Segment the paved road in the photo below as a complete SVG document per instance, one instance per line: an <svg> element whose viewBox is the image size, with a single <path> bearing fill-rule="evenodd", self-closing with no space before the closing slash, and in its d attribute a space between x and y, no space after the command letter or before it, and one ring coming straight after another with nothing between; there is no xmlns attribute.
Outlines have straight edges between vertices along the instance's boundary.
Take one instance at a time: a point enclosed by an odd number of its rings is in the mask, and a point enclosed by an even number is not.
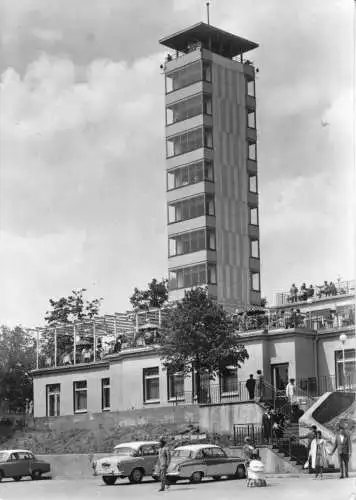
<svg viewBox="0 0 356 500"><path fill-rule="evenodd" d="M0 485L0 500L95 500L100 499L149 500L159 498L193 500L287 500L350 500L352 493L356 491L356 479L340 480L336 477L319 480L303 476L302 478L280 477L268 479L268 488L247 488L245 480L229 480L217 482L207 480L200 484L180 483L172 486L168 491L158 493L158 484L151 481L146 481L138 485L130 485L124 480L113 486L105 486L98 477L85 480L66 480L62 479L44 480L36 482L29 480L23 480L17 483L10 481L3 481Z"/></svg>

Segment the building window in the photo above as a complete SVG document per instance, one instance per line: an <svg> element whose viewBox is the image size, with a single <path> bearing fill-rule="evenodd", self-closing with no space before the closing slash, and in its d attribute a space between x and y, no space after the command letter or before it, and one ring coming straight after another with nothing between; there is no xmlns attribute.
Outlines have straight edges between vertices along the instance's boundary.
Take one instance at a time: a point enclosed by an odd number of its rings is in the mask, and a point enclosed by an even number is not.
<svg viewBox="0 0 356 500"><path fill-rule="evenodd" d="M204 94L199 94L184 100L168 105L166 109L166 124L169 125L203 114L212 115L212 99L210 95Z"/></svg>
<svg viewBox="0 0 356 500"><path fill-rule="evenodd" d="M46 386L46 417L55 417L60 415L60 384L50 384Z"/></svg>
<svg viewBox="0 0 356 500"><path fill-rule="evenodd" d="M87 381L77 381L73 383L74 401L74 413L79 413L88 411L87 410Z"/></svg>
<svg viewBox="0 0 356 500"><path fill-rule="evenodd" d="M110 378L105 378L101 379L102 400L102 410L110 410L111 405L110 396Z"/></svg>
<svg viewBox="0 0 356 500"><path fill-rule="evenodd" d="M252 97L255 97L255 80L247 80L247 94Z"/></svg>
<svg viewBox="0 0 356 500"><path fill-rule="evenodd" d="M336 388L345 388L355 390L356 386L356 349L344 349L344 355L342 350L336 351L335 352L336 383Z"/></svg>
<svg viewBox="0 0 356 500"><path fill-rule="evenodd" d="M167 187L169 191L175 189L200 182L207 181L214 182L213 167L213 162L206 160L202 160L188 165L176 168L167 172Z"/></svg>
<svg viewBox="0 0 356 500"><path fill-rule="evenodd" d="M258 211L257 207L251 207L249 208L250 214L250 224L253 225L258 225Z"/></svg>
<svg viewBox="0 0 356 500"><path fill-rule="evenodd" d="M226 366L222 371L220 379L221 386L221 390L222 394L226 394L237 393L238 391L237 367L231 366Z"/></svg>
<svg viewBox="0 0 356 500"><path fill-rule="evenodd" d="M259 258L259 241L256 239L251 239L250 242L250 256L257 259Z"/></svg>
<svg viewBox="0 0 356 500"><path fill-rule="evenodd" d="M249 178L249 191L253 193L257 193L257 176L255 175L250 175Z"/></svg>
<svg viewBox="0 0 356 500"><path fill-rule="evenodd" d="M178 400L176 399L184 400L184 376L183 372L171 373L167 370L167 382L168 396L168 400Z"/></svg>
<svg viewBox="0 0 356 500"><path fill-rule="evenodd" d="M258 273L251 273L251 287L252 291L260 291L260 274Z"/></svg>
<svg viewBox="0 0 356 500"><path fill-rule="evenodd" d="M184 200L180 201L174 202L168 205L168 222L169 224L186 220L206 215L215 216L215 210L214 195L202 195Z"/></svg>
<svg viewBox="0 0 356 500"><path fill-rule="evenodd" d="M212 250L216 250L215 243L215 229L210 228L208 229L202 229L177 235L171 236L169 238L169 257L186 254L198 251L207 249Z"/></svg>
<svg viewBox="0 0 356 500"><path fill-rule="evenodd" d="M167 157L171 157L183 154L204 147L209 148L213 148L212 135L212 130L208 128L199 127L167 138Z"/></svg>
<svg viewBox="0 0 356 500"><path fill-rule="evenodd" d="M143 369L143 387L144 401L145 403L154 402L160 402L159 385L159 367L153 367L151 368L147 368Z"/></svg>
<svg viewBox="0 0 356 500"><path fill-rule="evenodd" d="M252 110L248 109L247 115L248 121L248 127L251 128L255 129L256 127L256 114L254 110Z"/></svg>
<svg viewBox="0 0 356 500"><path fill-rule="evenodd" d="M216 284L216 265L203 263L197 265L173 270L169 271L169 286L170 290L174 290L178 289L187 288L209 284Z"/></svg>
<svg viewBox="0 0 356 500"><path fill-rule="evenodd" d="M248 142L248 159L251 160L256 161L257 157L256 143L254 142Z"/></svg>
<svg viewBox="0 0 356 500"><path fill-rule="evenodd" d="M204 372L200 374L200 402L210 403L210 383L209 374ZM199 386L198 381L198 377L197 370L195 369L193 370L192 385L193 399L197 398Z"/></svg>
<svg viewBox="0 0 356 500"><path fill-rule="evenodd" d="M166 74L166 93L168 93L193 84L197 82L202 81L211 82L211 64L207 62L198 61L178 69L170 73Z"/></svg>

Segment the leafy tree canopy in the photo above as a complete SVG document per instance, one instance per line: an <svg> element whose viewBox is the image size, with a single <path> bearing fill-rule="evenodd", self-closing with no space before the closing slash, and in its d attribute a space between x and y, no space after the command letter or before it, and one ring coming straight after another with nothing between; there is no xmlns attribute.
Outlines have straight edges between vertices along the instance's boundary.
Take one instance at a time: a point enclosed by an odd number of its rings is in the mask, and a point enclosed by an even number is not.
<svg viewBox="0 0 356 500"><path fill-rule="evenodd" d="M84 298L85 288L78 290L73 290L71 295L67 297L62 297L57 300L53 299L49 299L51 310L46 312L45 320L48 324L59 323L72 323L75 321L80 321L92 319L99 314L100 307L103 299L102 298L89 301Z"/></svg>
<svg viewBox="0 0 356 500"><path fill-rule="evenodd" d="M192 371L193 366L200 373L208 373L210 378L213 378L223 371L227 365L240 366L248 356L247 352L239 337L235 332L232 322L226 311L207 296L207 292L202 288L196 288L186 292L185 298L169 311L166 326L160 338L161 348L161 355L166 366L173 371L182 371L186 374Z"/></svg>
<svg viewBox="0 0 356 500"><path fill-rule="evenodd" d="M155 278L147 285L147 289L141 290L135 287L133 295L130 298L130 302L134 309L139 310L146 310L150 308L160 308L167 302L168 298L168 279L163 279L159 282Z"/></svg>
<svg viewBox="0 0 356 500"><path fill-rule="evenodd" d="M0 400L2 403L6 402L10 410L24 409L26 398L32 399L32 380L29 374L30 370L34 368L36 356L35 339L19 326L12 329L5 327L1 327L0 338Z"/></svg>

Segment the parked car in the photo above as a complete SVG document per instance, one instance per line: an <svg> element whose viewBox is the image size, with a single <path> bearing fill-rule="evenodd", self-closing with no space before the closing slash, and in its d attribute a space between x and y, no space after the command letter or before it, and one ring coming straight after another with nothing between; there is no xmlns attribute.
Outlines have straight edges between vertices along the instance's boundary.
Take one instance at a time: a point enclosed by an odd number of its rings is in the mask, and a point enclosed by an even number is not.
<svg viewBox="0 0 356 500"><path fill-rule="evenodd" d="M15 481L20 481L22 477L29 476L34 480L40 479L42 475L50 472L50 464L35 457L31 451L25 450L16 450L0 450L0 481L4 478L12 477Z"/></svg>
<svg viewBox="0 0 356 500"><path fill-rule="evenodd" d="M94 463L94 475L101 475L105 484L113 486L118 478L128 478L131 483L139 483L145 475L153 477L155 467L158 457L159 442L155 441L138 441L136 442L123 443L114 447L112 455L99 459Z"/></svg>
<svg viewBox="0 0 356 500"><path fill-rule="evenodd" d="M207 444L192 444L179 447L172 451L171 460L167 473L167 477L172 484L180 480L188 479L194 483L199 483L205 477L211 477L215 480L218 480L225 476L233 477L237 479L241 479L246 477L246 472L243 459L236 457L229 457L223 449L217 445Z"/></svg>

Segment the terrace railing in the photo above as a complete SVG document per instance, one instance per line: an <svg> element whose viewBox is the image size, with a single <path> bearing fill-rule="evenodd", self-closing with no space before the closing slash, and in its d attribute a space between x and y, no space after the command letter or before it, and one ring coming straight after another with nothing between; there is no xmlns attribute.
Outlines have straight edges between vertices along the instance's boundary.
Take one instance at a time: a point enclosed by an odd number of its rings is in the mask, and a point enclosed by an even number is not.
<svg viewBox="0 0 356 500"><path fill-rule="evenodd" d="M323 290L323 285L318 286L317 284L314 288L314 295L310 298L305 300L301 300L298 297L297 300L292 300L290 293L286 292L276 293L276 306L290 305L294 305L308 303L313 303L317 301L322 300L328 297L355 294L355 280L348 280L350 281L336 282L335 285L335 291L333 292L325 293Z"/></svg>

